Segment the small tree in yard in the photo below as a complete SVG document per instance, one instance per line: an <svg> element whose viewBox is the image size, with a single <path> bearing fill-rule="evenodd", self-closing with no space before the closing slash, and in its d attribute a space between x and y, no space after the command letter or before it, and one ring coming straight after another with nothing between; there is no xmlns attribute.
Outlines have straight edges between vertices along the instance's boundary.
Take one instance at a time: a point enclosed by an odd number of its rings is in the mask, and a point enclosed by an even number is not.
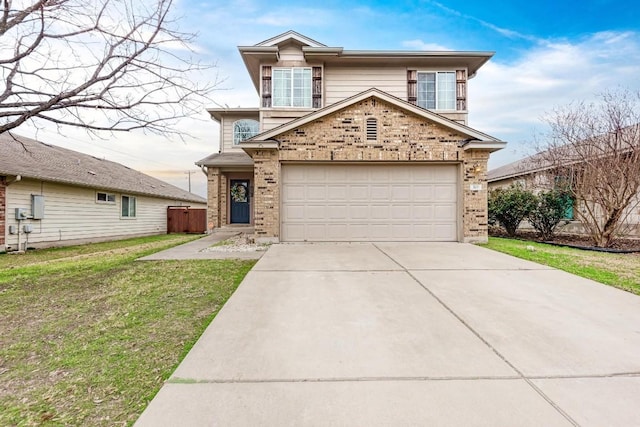
<svg viewBox="0 0 640 427"><path fill-rule="evenodd" d="M535 197L535 204L528 216L528 220L538 233L540 238L544 240L549 240L553 235L557 226L565 216L567 210L570 206L570 202L569 198L565 192L557 190L552 190L539 193Z"/></svg>
<svg viewBox="0 0 640 427"><path fill-rule="evenodd" d="M595 246L610 247L618 236L628 214L639 205L637 195L640 188L640 94L621 90L604 93L598 103L579 103L556 109L545 118L551 129L550 136L536 160L547 175L549 183L560 178L567 183L566 189L579 206L574 212L589 234Z"/></svg>
<svg viewBox="0 0 640 427"><path fill-rule="evenodd" d="M509 236L515 236L517 229L520 224L529 214L535 205L535 197L530 191L526 191L521 185L512 185L507 188L491 190L488 200L489 217L490 221L499 223L507 232Z"/></svg>

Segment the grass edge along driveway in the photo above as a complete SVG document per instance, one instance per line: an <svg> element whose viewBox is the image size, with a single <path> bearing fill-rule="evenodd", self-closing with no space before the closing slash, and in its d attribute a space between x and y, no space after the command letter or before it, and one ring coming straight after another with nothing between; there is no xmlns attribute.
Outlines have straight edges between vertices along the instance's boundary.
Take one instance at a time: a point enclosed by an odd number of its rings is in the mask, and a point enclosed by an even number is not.
<svg viewBox="0 0 640 427"><path fill-rule="evenodd" d="M640 295L640 253L620 254L589 251L534 242L502 238L490 237L488 243L479 245L487 248L558 269L636 294Z"/></svg>
<svg viewBox="0 0 640 427"><path fill-rule="evenodd" d="M37 425L127 425L133 423L240 283L256 261L229 260L157 261L135 262L137 258L191 240L192 236L169 235L74 247L37 251L22 256L0 255L0 414L0 425L32 426Z"/></svg>

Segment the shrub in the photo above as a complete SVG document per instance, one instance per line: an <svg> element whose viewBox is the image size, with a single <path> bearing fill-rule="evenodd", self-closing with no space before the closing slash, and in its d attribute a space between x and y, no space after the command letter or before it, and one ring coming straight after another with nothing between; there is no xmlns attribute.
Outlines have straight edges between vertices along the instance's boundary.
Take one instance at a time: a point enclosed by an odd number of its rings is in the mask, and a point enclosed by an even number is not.
<svg viewBox="0 0 640 427"><path fill-rule="evenodd" d="M565 216L565 214L570 205L570 199L566 193L558 190L551 190L539 193L535 198L535 205L527 217L530 223L538 233L540 238L544 240L550 239L553 235L556 227Z"/></svg>
<svg viewBox="0 0 640 427"><path fill-rule="evenodd" d="M515 236L518 227L522 220L526 218L535 206L536 202L536 198L534 194L526 190L520 185L514 184L507 188L500 189L496 189L490 192L488 200L489 220L490 223L498 223L504 228L510 236Z"/></svg>

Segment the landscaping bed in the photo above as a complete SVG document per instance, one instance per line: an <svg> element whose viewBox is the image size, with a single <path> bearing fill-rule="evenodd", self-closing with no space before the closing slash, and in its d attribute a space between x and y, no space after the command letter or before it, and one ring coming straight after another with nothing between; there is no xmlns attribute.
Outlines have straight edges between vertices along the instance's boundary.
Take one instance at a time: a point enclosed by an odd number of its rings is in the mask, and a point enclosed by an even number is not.
<svg viewBox="0 0 640 427"><path fill-rule="evenodd" d="M578 235L569 235L557 234L548 240L541 240L535 232L531 231L518 231L515 237L517 239L546 243L554 245L573 247L579 249L618 253L640 252L640 239L628 239L620 238L615 241L611 248L598 248L593 246L593 241L586 236ZM502 228L495 227L490 230L491 237L511 238Z"/></svg>

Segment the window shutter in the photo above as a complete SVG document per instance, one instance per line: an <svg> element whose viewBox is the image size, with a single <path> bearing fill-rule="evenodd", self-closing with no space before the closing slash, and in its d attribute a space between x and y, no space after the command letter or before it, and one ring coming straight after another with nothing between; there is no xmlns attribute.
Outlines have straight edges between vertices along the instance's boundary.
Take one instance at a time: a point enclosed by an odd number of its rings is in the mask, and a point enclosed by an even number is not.
<svg viewBox="0 0 640 427"><path fill-rule="evenodd" d="M407 70L407 82L408 98L408 102L413 104L417 104L417 70Z"/></svg>
<svg viewBox="0 0 640 427"><path fill-rule="evenodd" d="M322 67L312 67L312 108L322 108Z"/></svg>
<svg viewBox="0 0 640 427"><path fill-rule="evenodd" d="M466 70L456 70L456 110L463 111L467 109L466 90L467 79L466 78Z"/></svg>
<svg viewBox="0 0 640 427"><path fill-rule="evenodd" d="M272 67L270 66L262 66L262 107L268 108L272 106L272 79L271 81Z"/></svg>

